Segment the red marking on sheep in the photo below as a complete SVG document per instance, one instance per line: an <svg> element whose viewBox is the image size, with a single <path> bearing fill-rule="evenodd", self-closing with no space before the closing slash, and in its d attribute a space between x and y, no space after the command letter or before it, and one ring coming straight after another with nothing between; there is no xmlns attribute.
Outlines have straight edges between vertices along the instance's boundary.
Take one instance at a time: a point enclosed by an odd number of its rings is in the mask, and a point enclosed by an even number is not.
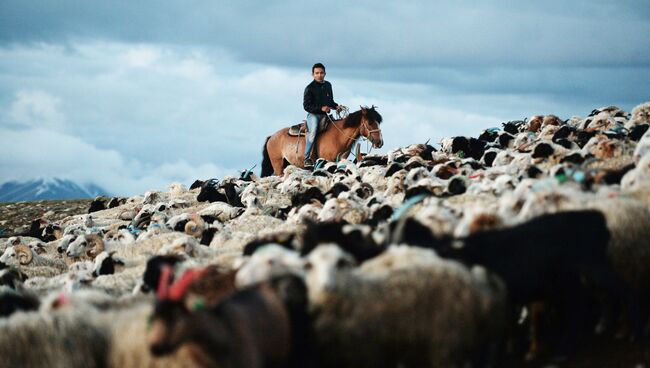
<svg viewBox="0 0 650 368"><path fill-rule="evenodd" d="M195 269L191 269L185 272L178 281L172 284L172 266L165 265L162 269L158 289L158 300L181 301L185 294L189 286L204 275L207 269L208 268Z"/></svg>
<svg viewBox="0 0 650 368"><path fill-rule="evenodd" d="M184 296L189 286L197 280L201 278L205 274L206 268L200 269L191 269L185 272L181 278L175 283L171 287L167 299L173 301L180 301Z"/></svg>
<svg viewBox="0 0 650 368"><path fill-rule="evenodd" d="M169 289L172 279L172 266L164 265L161 270L161 274L157 290L157 295L158 299L162 300L167 299L169 293Z"/></svg>

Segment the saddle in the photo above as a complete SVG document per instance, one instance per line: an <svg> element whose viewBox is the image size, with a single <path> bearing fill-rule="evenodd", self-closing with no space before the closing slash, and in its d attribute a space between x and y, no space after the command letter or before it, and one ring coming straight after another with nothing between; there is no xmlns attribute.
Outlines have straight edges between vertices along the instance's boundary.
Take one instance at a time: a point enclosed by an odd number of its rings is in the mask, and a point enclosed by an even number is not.
<svg viewBox="0 0 650 368"><path fill-rule="evenodd" d="M288 136L305 136L308 131L306 120L303 120L301 123L291 126L288 131ZM318 129L318 133L322 132L322 131L326 130L329 123L329 120L327 116L324 116L319 123Z"/></svg>

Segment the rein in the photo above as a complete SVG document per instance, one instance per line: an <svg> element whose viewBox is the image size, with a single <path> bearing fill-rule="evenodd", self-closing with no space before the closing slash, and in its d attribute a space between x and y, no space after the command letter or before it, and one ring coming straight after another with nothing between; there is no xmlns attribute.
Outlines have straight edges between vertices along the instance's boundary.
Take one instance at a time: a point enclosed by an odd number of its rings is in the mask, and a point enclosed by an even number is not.
<svg viewBox="0 0 650 368"><path fill-rule="evenodd" d="M360 132L362 126L365 127L368 132L368 136L378 131L381 139L381 129L371 130L366 121L364 120L361 121L361 125L357 129L353 135L357 135L359 132L359 136L356 138L348 136L341 128L339 128L331 118L329 114L326 114L331 124L342 134L348 138L348 139L353 141L359 139L366 140L367 144L366 150L367 150L366 154L369 154L373 148L368 137L362 136ZM360 141L358 144L361 145Z"/></svg>

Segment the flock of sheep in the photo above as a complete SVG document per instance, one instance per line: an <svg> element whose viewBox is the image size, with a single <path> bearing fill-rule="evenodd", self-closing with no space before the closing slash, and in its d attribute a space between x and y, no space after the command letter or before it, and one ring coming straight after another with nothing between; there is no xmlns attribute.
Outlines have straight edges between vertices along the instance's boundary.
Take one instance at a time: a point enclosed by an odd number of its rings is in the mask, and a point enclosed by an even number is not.
<svg viewBox="0 0 650 368"><path fill-rule="evenodd" d="M396 149L385 155L366 155L361 161L317 162L312 172L289 166L282 177L258 178L250 172L220 180L196 181L190 188L172 183L169 192L149 191L142 196L94 200L88 214L69 217L55 224L36 220L28 234L0 240L0 365L10 367L250 367L500 367L505 360L562 359L573 355L582 341L595 334L636 340L645 338L650 291L650 106L649 101L627 113L613 106L594 110L587 118L573 117L564 121L553 115L536 116L483 131L478 138L458 137L441 140L439 149L423 143Z"/></svg>

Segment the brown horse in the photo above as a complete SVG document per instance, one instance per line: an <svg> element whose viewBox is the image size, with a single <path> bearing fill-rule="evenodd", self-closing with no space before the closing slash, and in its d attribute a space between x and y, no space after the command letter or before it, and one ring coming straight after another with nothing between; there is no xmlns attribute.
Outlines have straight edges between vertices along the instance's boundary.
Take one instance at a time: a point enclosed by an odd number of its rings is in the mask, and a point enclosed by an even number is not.
<svg viewBox="0 0 650 368"><path fill-rule="evenodd" d="M362 107L359 111L349 114L346 118L332 121L326 129L317 135L314 150L317 157L332 161L340 157L347 157L355 141L361 136L366 137L377 149L384 145L379 125L383 119L374 106L370 108ZM263 150L262 177L274 174L279 176L283 174L284 162L303 168L304 166L305 136L292 136L288 135L289 128L283 128L267 138Z"/></svg>

